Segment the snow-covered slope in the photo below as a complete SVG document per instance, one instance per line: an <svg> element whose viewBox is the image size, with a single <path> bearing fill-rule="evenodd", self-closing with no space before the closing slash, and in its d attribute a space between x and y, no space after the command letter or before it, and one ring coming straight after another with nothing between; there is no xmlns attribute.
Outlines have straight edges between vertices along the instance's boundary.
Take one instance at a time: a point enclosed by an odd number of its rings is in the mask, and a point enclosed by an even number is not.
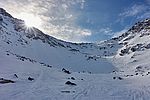
<svg viewBox="0 0 150 100"><path fill-rule="evenodd" d="M119 37L118 37L120 45L121 44L123 44L122 48L118 49L118 53L115 57L118 67L123 68L122 70L129 72L133 74L147 74L150 69L149 65L150 65L150 47L150 19L144 19L146 20L137 23L128 31ZM122 62L119 64L117 63Z"/></svg>
<svg viewBox="0 0 150 100"><path fill-rule="evenodd" d="M0 8L0 75L0 100L67 100L149 100L150 96L149 80L150 76L150 62L150 19L145 20L137 23L128 31L120 36L106 41L101 42L97 44L91 43L71 43L63 41L47 35L35 28L27 28L24 23L24 21L14 18L8 13L4 9Z"/></svg>
<svg viewBox="0 0 150 100"><path fill-rule="evenodd" d="M0 96L1 94L0 100L143 100L148 100L150 96L149 93L149 85L145 85L145 84L149 84L149 76L148 76L144 78L141 76L134 77L130 78L117 79L118 75L112 74L98 74L78 73L72 72L71 74L67 74L62 71L59 69L44 66L39 63L27 61L23 61L18 60L12 55L8 55L2 51L0 53L1 59L0 57L1 67L0 74L1 78L5 78L3 80L11 80L15 82L16 83L5 83L1 84L2 80L1 79L0 82ZM68 81L69 81L76 84L74 87L74 85L70 85L64 84ZM30 77L35 79L31 82L28 78ZM113 77L117 77L114 80Z"/></svg>
<svg viewBox="0 0 150 100"><path fill-rule="evenodd" d="M49 65L58 67L63 68L67 68L74 71L80 71L78 72L85 71L89 71L93 73L104 73L111 72L114 68L112 64L108 62L105 58L101 57L101 56L105 55L104 50L100 50L101 48L95 44L89 43L83 43L79 44L75 43L71 43L59 40L45 34L39 30L35 28L27 28L24 23L24 21L16 19L9 15L5 10L1 9L1 14L0 19L1 17L0 32L0 36L1 48L5 49L5 51L9 51L11 53L21 56L33 59L39 62L41 62Z"/></svg>

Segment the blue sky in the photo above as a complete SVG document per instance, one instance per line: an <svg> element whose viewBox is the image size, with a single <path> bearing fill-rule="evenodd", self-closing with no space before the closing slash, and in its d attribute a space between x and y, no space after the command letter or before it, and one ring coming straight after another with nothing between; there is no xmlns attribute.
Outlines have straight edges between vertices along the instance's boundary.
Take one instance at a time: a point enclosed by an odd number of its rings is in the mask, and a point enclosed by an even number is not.
<svg viewBox="0 0 150 100"><path fill-rule="evenodd" d="M150 1L138 0L87 0L85 4L84 9L81 11L82 15L78 20L77 22L81 27L86 28L92 30L93 34L89 37L84 37L89 41L98 41L101 39L108 39L120 31L126 30L130 27L136 22L145 18L150 18L150 5L147 3ZM148 14L146 15L144 17L144 14Z"/></svg>
<svg viewBox="0 0 150 100"><path fill-rule="evenodd" d="M31 15L29 16L34 15L36 19L40 19L41 20L40 25L34 25L39 27L36 27L40 29L45 33L60 39L73 42L97 42L103 40L108 39L112 37L128 30L134 23L138 21L146 18L150 18L150 0L1 0L0 5L2 7L12 14L13 16L18 18L25 19L22 13L25 13L26 16ZM38 22L40 20L34 20Z"/></svg>

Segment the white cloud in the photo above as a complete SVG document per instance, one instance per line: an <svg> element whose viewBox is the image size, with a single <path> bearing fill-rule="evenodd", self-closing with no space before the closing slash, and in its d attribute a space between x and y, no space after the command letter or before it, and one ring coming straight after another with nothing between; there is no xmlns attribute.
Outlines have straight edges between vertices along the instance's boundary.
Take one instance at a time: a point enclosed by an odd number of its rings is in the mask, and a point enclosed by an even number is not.
<svg viewBox="0 0 150 100"><path fill-rule="evenodd" d="M142 15L137 17L137 19L141 19L150 18L150 12L147 12Z"/></svg>
<svg viewBox="0 0 150 100"><path fill-rule="evenodd" d="M108 26L107 28L103 28L98 31L98 33L102 33L106 35L112 35L113 33L112 28L111 30Z"/></svg>
<svg viewBox="0 0 150 100"><path fill-rule="evenodd" d="M81 0L81 9L83 9L84 8L85 0Z"/></svg>
<svg viewBox="0 0 150 100"><path fill-rule="evenodd" d="M89 36L93 33L89 30L87 29L83 29L85 30L80 31L82 35Z"/></svg>
<svg viewBox="0 0 150 100"><path fill-rule="evenodd" d="M62 39L69 41L78 41L82 40L83 37L88 36L92 34L90 30L84 29L76 25L76 21L80 14L76 12L75 13L73 7L78 7L81 9L85 8L84 7L85 0L1 0L0 3L0 7L4 8L14 16L16 17L23 12L24 13L33 14L40 18L42 20L42 24L40 27L41 30L48 34L56 37Z"/></svg>
<svg viewBox="0 0 150 100"><path fill-rule="evenodd" d="M142 20L146 18L149 18L150 16L150 9L148 5L146 4L135 4L131 6L123 10L124 11L120 13L119 16L119 17L116 21L117 24L119 22L123 27L125 24L125 22L127 18L130 18L130 25L133 24L133 21L137 21ZM147 0L147 3L149 1L150 3L150 0Z"/></svg>
<svg viewBox="0 0 150 100"><path fill-rule="evenodd" d="M119 15L125 17L135 16L144 11L147 9L147 6L143 5L138 5L137 4L133 5L133 6L128 8L124 10L124 12Z"/></svg>

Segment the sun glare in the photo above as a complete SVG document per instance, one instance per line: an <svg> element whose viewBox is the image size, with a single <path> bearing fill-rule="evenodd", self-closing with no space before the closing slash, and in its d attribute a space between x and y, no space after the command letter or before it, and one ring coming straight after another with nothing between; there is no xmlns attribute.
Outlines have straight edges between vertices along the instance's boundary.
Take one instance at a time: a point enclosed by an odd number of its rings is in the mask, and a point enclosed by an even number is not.
<svg viewBox="0 0 150 100"><path fill-rule="evenodd" d="M37 16L33 14L24 13L20 13L22 14L18 15L18 19L19 18L25 21L26 28L27 27L29 28L32 27L40 28L41 24L41 19Z"/></svg>

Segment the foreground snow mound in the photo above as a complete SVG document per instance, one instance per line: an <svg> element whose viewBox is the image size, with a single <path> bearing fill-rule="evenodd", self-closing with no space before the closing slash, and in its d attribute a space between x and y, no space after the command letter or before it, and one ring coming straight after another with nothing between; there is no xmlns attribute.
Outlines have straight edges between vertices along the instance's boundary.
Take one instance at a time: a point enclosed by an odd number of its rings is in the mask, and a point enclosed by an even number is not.
<svg viewBox="0 0 150 100"><path fill-rule="evenodd" d="M71 72L71 74L68 74L61 70L62 69L57 69L52 66L50 67L44 66L37 62L23 61L19 59L15 59L15 57L11 55L7 55L7 53L1 51L0 54L1 58L0 59L1 65L0 76L1 78L14 81L14 83L9 83L1 84L0 82L0 92L1 96L0 100L54 100L106 100L148 100L150 96L149 92L149 80L150 76L148 75L144 77L142 76L137 76L129 77L129 78L116 74L97 74L83 73L79 73ZM121 81L117 76L118 77L122 77ZM65 84L69 82L73 84ZM29 80L32 78L34 80ZM115 78L115 79L112 77L117 77Z"/></svg>

